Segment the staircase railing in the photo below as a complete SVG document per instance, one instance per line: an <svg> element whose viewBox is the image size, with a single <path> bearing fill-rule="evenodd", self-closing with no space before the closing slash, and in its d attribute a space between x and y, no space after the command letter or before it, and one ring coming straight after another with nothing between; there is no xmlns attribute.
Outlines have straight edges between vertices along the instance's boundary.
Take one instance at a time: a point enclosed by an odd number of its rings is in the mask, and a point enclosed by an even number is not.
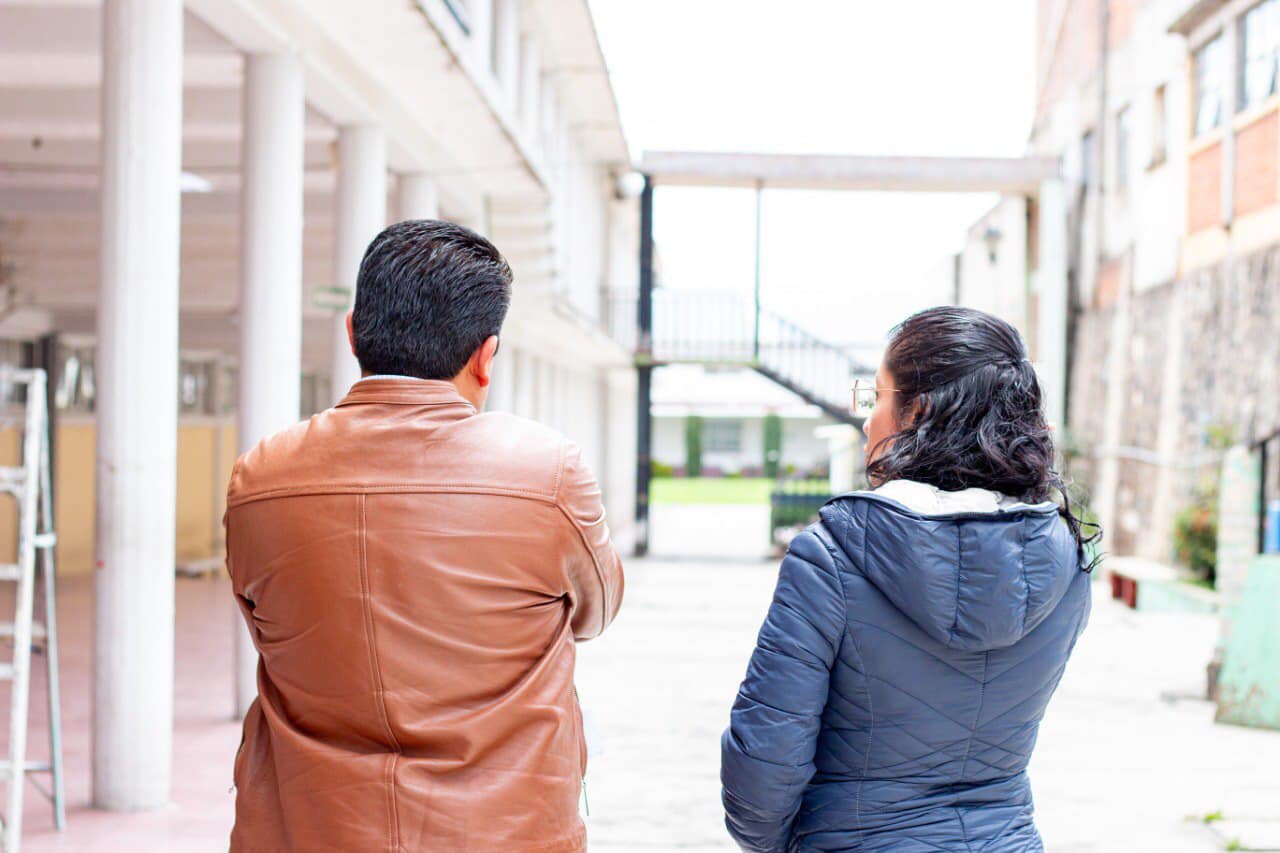
<svg viewBox="0 0 1280 853"><path fill-rule="evenodd" d="M779 313L761 308L758 325L754 301L732 291L689 291L660 289L653 293L653 328L650 341L638 341L635 298L616 297L610 310L611 334L635 353L638 361L656 365L677 363L749 367L843 423L858 423L851 410L851 389L854 377L872 377L876 368L867 366L844 349L828 343Z"/></svg>

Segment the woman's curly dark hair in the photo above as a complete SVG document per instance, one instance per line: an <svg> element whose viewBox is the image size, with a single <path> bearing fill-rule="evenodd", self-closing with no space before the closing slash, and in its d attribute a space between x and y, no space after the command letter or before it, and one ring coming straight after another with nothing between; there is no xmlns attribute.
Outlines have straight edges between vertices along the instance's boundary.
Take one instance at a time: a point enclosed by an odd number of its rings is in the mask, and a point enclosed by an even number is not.
<svg viewBox="0 0 1280 853"><path fill-rule="evenodd" d="M1040 385L1019 334L1010 324L985 312L959 307L937 307L914 314L893 330L883 362L897 391L897 417L902 430L880 442L872 451L866 474L873 486L897 479L917 480L947 491L975 487L993 490L1029 503L1047 501L1055 490L1060 496L1059 511L1075 538L1082 565L1086 546L1101 539L1101 529L1075 515L1064 479L1054 467L1055 455L1051 432L1044 417ZM1094 533L1085 537L1083 527L1093 527ZM1083 567L1091 572L1097 559Z"/></svg>

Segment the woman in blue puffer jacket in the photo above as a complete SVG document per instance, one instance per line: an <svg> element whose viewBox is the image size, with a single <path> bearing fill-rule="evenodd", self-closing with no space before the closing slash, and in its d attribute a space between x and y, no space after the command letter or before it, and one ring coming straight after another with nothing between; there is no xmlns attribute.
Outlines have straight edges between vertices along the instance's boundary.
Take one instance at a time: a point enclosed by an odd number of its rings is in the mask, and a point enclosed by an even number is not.
<svg viewBox="0 0 1280 853"><path fill-rule="evenodd" d="M894 331L873 387L855 389L855 407L866 416L869 491L853 492L828 502L816 523L795 539L780 569L777 589L722 741L723 797L729 831L745 851L985 851L1007 853L1041 850L1026 770L1043 713L1090 612L1090 576L1083 552L1101 533L1085 538L1057 472L1037 378L1016 330L999 318L964 308L938 308L915 314Z"/></svg>

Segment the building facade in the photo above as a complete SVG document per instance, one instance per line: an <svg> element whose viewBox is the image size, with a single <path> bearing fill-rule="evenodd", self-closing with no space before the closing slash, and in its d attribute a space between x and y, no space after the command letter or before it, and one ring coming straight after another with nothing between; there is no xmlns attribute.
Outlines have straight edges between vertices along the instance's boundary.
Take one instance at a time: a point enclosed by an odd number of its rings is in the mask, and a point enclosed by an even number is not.
<svg viewBox="0 0 1280 853"><path fill-rule="evenodd" d="M778 417L777 472L781 475L810 475L826 477L831 463L830 441L816 433L820 428L836 423L819 409L757 374L741 368L707 368L690 365L672 365L659 370L655 381L653 415L653 459L659 470L685 476L688 472L689 418L699 419L701 473L705 476L763 476L766 469L766 420L770 415Z"/></svg>
<svg viewBox="0 0 1280 853"><path fill-rule="evenodd" d="M1280 428L1280 98L1277 64L1280 59L1280 0L1039 0L1036 116L1030 139L1030 152L1061 158L1069 196L1069 375L1066 430L1061 440L1071 475L1086 491L1107 533L1107 551L1172 561L1176 515L1197 501L1210 500L1223 445L1254 441ZM1016 282L987 280L974 290L994 294L993 305L1017 305ZM979 252L983 228L974 228L967 252Z"/></svg>
<svg viewBox="0 0 1280 853"><path fill-rule="evenodd" d="M489 406L547 422L577 440L601 482L615 535L626 548L634 512L634 380L630 353L609 336L606 307L614 290L635 291L637 205L618 188L630 159L586 0L187 0L9 0L0 14L0 361L47 367L53 388L59 570L93 575L95 588L94 797L97 806L130 810L163 806L169 796L174 572L219 563L223 488L235 457L262 436L333 403L358 375L342 329L362 251L378 229L400 219L438 217L461 222L489 236L512 263L516 283ZM254 654L240 636L237 710L252 700ZM17 436L7 433L0 448L14 453Z"/></svg>

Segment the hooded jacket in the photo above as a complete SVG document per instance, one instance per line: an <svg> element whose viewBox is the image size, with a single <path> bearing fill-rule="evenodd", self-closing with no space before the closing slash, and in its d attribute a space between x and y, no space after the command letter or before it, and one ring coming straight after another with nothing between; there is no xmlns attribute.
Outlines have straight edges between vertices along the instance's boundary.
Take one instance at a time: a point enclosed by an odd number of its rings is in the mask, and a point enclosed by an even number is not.
<svg viewBox="0 0 1280 853"><path fill-rule="evenodd" d="M782 565L776 591L722 740L723 797L729 831L745 851L1042 851L1033 820L1032 796L1026 770L1043 713L1090 612L1090 576L1082 571L1077 545L1052 502L1027 505L978 488L950 493L901 480L874 492L856 492L832 500L821 511L820 520L795 539Z"/></svg>

